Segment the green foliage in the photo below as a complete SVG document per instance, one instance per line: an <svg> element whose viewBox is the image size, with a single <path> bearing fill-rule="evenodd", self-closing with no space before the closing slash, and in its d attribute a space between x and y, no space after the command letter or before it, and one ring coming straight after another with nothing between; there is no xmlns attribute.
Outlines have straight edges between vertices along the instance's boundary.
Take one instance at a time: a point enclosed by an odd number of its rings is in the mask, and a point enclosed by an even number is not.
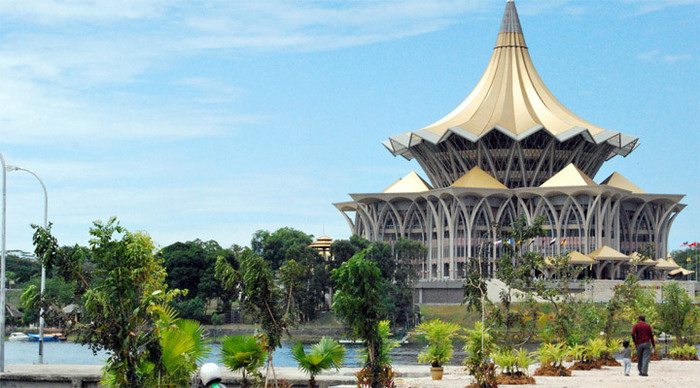
<svg viewBox="0 0 700 388"><path fill-rule="evenodd" d="M228 368L233 371L241 370L243 373L244 386L248 385L248 375L259 375L258 369L264 365L267 355L267 344L260 338L248 335L237 335L224 337L221 346L221 362Z"/></svg>
<svg viewBox="0 0 700 388"><path fill-rule="evenodd" d="M339 369L343 362L346 351L344 347L334 340L323 336L320 342L312 346L309 352L306 353L301 342L297 342L291 349L292 356L298 364L299 368L304 372L310 375L309 386L311 387L315 386L315 376L324 371L330 369Z"/></svg>
<svg viewBox="0 0 700 388"><path fill-rule="evenodd" d="M270 352L280 346L282 335L286 331L288 323L284 316L283 296L280 289L275 285L273 274L267 262L261 257L247 248L241 254L242 296L241 300L244 308L261 327L267 338L268 349Z"/></svg>
<svg viewBox="0 0 700 388"><path fill-rule="evenodd" d="M378 386L382 367L380 363L379 356L382 341L379 331L379 322L385 316L386 310L383 301L383 293L386 287L384 279L377 264L365 258L364 251L361 251L332 272L332 276L336 289L332 308L337 316L352 332L354 337L362 339L368 354L366 366L371 372L372 387Z"/></svg>
<svg viewBox="0 0 700 388"><path fill-rule="evenodd" d="M29 281L32 277L39 276L41 271L41 262L24 259L11 255L7 255L6 260L6 278L14 280L16 284L21 285ZM9 276L10 271L15 275L13 276Z"/></svg>
<svg viewBox="0 0 700 388"><path fill-rule="evenodd" d="M686 344L682 346L676 346L672 347L669 351L669 355L670 355L672 359L677 359L688 360L697 359L697 349L694 345L690 344Z"/></svg>
<svg viewBox="0 0 700 388"><path fill-rule="evenodd" d="M221 314L213 313L211 317L211 324L214 325L220 325L224 324L224 318Z"/></svg>
<svg viewBox="0 0 700 388"><path fill-rule="evenodd" d="M449 323L436 319L421 323L416 328L417 333L428 341L428 347L418 355L418 362L431 364L434 367L439 367L448 362L452 357L454 348L453 343L453 339L461 328L457 324Z"/></svg>
<svg viewBox="0 0 700 388"><path fill-rule="evenodd" d="M513 374L522 373L527 374L529 366L532 364L532 360L526 350L521 348L516 351L510 348L501 348L493 353L493 360L499 367L504 374Z"/></svg>
<svg viewBox="0 0 700 388"><path fill-rule="evenodd" d="M466 367L470 374L474 376L477 384L482 387L487 387L496 386L494 365L488 361L494 347L494 342L488 328L484 327L481 322L476 321L473 329L466 330L464 350L467 354L463 363Z"/></svg>
<svg viewBox="0 0 700 388"><path fill-rule="evenodd" d="M264 258L273 271L277 271L285 292L289 309L286 313L291 322L307 322L317 317L325 301L324 294L329 287L329 271L323 258L310 245L312 241L312 236L292 228L284 227L271 233L267 231L258 231L254 234L251 245L252 251Z"/></svg>
<svg viewBox="0 0 700 388"><path fill-rule="evenodd" d="M34 242L36 254L48 268L56 267L58 274L68 280L77 282L77 291L84 303L84 323L78 323L74 326L78 342L89 346L93 351L106 350L111 354L106 363L104 384L112 386L151 386L153 376L157 376L159 385L168 384L169 373L161 359L163 349L160 341L158 320L163 319L155 313L156 307L166 305L174 297L180 294L179 290L166 291L165 272L160 259L154 255L155 245L146 233L132 233L120 226L114 217L106 223L96 222L90 230L91 237L88 248L59 249L57 240L51 235L50 230L35 226ZM189 367L196 367L196 357L191 357Z"/></svg>
<svg viewBox="0 0 700 388"><path fill-rule="evenodd" d="M189 319L193 319L199 321L204 321L206 318L206 308L204 300L200 297L194 297L196 298L179 300L172 303L175 309L181 317Z"/></svg>
<svg viewBox="0 0 700 388"><path fill-rule="evenodd" d="M564 343L555 344L549 343L543 343L535 353L540 364L544 366L549 365L559 368L563 366L563 363L572 352L570 348Z"/></svg>
<svg viewBox="0 0 700 388"><path fill-rule="evenodd" d="M283 227L271 233L267 231L259 230L253 236L251 243L251 250L265 259L269 264L273 270L277 270L286 260L293 259L298 260L309 255L314 256L316 252L308 246L313 242L312 236L290 227Z"/></svg>
<svg viewBox="0 0 700 388"><path fill-rule="evenodd" d="M662 330L675 336L677 344L681 345L685 343L690 343L700 314L699 308L694 306L691 299L683 288L674 282L670 282L662 286L662 303L658 305L658 317L661 323L660 327Z"/></svg>

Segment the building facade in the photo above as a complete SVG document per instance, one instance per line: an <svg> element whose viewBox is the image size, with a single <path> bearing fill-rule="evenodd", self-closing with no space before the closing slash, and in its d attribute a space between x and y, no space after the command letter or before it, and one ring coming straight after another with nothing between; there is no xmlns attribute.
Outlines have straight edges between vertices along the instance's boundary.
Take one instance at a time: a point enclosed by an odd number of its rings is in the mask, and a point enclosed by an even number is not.
<svg viewBox="0 0 700 388"><path fill-rule="evenodd" d="M655 262L636 262L632 253L651 250L656 258L666 258L669 231L674 220L685 205L680 203L684 195L647 193L617 172L597 183L592 178L606 161L618 155L627 156L639 144L636 137L596 126L578 117L555 98L540 78L529 55L514 2L508 0L490 63L476 87L457 108L438 121L421 129L393 136L383 143L391 153L419 163L429 181L412 172L381 192L349 194L352 200L335 204L347 221L352 232L370 240L391 242L402 237L420 241L428 248L427 258L419 266L422 281L458 280L465 277L468 260L478 257L485 258L486 271L493 275L496 258L502 253L497 240L521 216L530 221L542 216L546 236L529 242L528 249L550 256L578 253L594 261L582 275L608 279L621 279L631 270L647 278L661 278L674 267L654 270Z"/></svg>

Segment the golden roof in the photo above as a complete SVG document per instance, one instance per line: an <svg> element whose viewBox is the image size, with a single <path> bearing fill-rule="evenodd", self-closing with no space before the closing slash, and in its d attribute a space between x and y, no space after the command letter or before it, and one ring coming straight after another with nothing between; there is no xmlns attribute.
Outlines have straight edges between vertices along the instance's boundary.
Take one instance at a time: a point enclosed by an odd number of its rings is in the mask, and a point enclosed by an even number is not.
<svg viewBox="0 0 700 388"><path fill-rule="evenodd" d="M679 268L669 272L669 275L674 276L680 274L684 276L686 276L695 273L695 271L689 270L691 271L684 269L686 268Z"/></svg>
<svg viewBox="0 0 700 388"><path fill-rule="evenodd" d="M500 189L506 189L508 188L488 173L477 166L470 170L461 177L451 184L451 187L466 188L477 188Z"/></svg>
<svg viewBox="0 0 700 388"><path fill-rule="evenodd" d="M645 191L633 183L628 179L619 173L614 171L611 175L600 183L602 185L606 185L630 191L633 193L640 194L646 193Z"/></svg>
<svg viewBox="0 0 700 388"><path fill-rule="evenodd" d="M493 53L484 73L471 93L451 112L439 120L421 129L392 137L384 144L395 154L403 153L409 148L423 140L427 140L435 144L445 139L452 133L475 141L492 130L498 130L515 139L521 139L539 130L544 129L562 141L577 135L582 134L595 143L609 142L619 148L618 152L625 156L634 149L637 139L633 137L599 127L579 117L564 106L548 89L538 74L530 57L514 2L508 0L505 10Z"/></svg>
<svg viewBox="0 0 700 388"><path fill-rule="evenodd" d="M420 192L427 191L431 189L430 185L414 171L411 171L410 173L396 181L386 188L383 192L386 193L407 193Z"/></svg>
<svg viewBox="0 0 700 388"><path fill-rule="evenodd" d="M568 254L569 264L580 265L591 265L595 263L595 261L589 257L577 251L569 251ZM554 259L550 256L546 256L545 259L545 265L551 266Z"/></svg>
<svg viewBox="0 0 700 388"><path fill-rule="evenodd" d="M540 187L561 187L584 186L597 186L597 184L589 177L572 163L571 163L556 174L540 185Z"/></svg>
<svg viewBox="0 0 700 388"><path fill-rule="evenodd" d="M603 245L589 254L588 256L593 259L598 260L629 261L630 257L608 246Z"/></svg>
<svg viewBox="0 0 700 388"><path fill-rule="evenodd" d="M665 259L657 259L656 261L657 263L656 267L657 269L668 270L672 270L680 268L680 267L670 256Z"/></svg>
<svg viewBox="0 0 700 388"><path fill-rule="evenodd" d="M309 246L312 248L321 249L326 248L330 248L332 244L333 241L331 237L324 235L323 235L319 237Z"/></svg>
<svg viewBox="0 0 700 388"><path fill-rule="evenodd" d="M631 263L636 264L640 264L644 265L653 266L657 265L657 261L647 258L646 259L636 251L629 255Z"/></svg>

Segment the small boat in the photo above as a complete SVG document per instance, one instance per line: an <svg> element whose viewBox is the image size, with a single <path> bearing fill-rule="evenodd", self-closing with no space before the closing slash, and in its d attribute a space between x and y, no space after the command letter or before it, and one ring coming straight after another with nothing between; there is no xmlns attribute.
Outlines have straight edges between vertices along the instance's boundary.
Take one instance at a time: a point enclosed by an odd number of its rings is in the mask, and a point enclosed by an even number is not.
<svg viewBox="0 0 700 388"><path fill-rule="evenodd" d="M26 334L21 332L13 332L8 336L8 341L13 341L22 342L29 341L30 337Z"/></svg>
<svg viewBox="0 0 700 388"><path fill-rule="evenodd" d="M65 337L63 337L61 333L55 333L53 334L45 334L43 337L43 342L54 342L65 341ZM26 335L28 336L30 342L39 342L40 338L41 337L37 334L31 334L31 333Z"/></svg>

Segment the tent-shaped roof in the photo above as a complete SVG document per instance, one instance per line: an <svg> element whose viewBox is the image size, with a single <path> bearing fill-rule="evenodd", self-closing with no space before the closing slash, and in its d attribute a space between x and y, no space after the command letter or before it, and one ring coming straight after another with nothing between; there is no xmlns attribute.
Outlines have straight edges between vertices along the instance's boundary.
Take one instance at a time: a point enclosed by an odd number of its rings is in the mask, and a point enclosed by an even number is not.
<svg viewBox="0 0 700 388"><path fill-rule="evenodd" d="M619 188L630 191L634 193L646 193L645 191L625 177L618 172L614 172L599 184L603 185L607 185Z"/></svg>
<svg viewBox="0 0 700 388"><path fill-rule="evenodd" d="M610 247L603 245L589 254L588 256L593 259L601 261L607 260L618 261L629 261L630 257Z"/></svg>
<svg viewBox="0 0 700 388"><path fill-rule="evenodd" d="M392 137L384 144L395 154L406 154L408 148L425 140L436 144L447 138L450 132L474 142L494 129L518 140L524 138L539 130L544 129L562 141L580 134L597 144L608 142L616 147L616 152L625 155L633 150L637 142L637 138L602 128L584 120L569 110L552 94L538 74L528 52L518 15L514 2L509 0L506 5L501 25L493 53L484 73L474 89L453 111L434 123L417 130Z"/></svg>
<svg viewBox="0 0 700 388"><path fill-rule="evenodd" d="M478 188L501 189L506 189L508 188L488 173L477 166L476 166L452 183L451 187L468 188Z"/></svg>
<svg viewBox="0 0 700 388"><path fill-rule="evenodd" d="M393 183L389 186L382 192L387 193L407 193L420 192L427 191L431 189L430 185L418 175L415 171L411 171L411 172L402 178Z"/></svg>
<svg viewBox="0 0 700 388"><path fill-rule="evenodd" d="M644 258L644 257L636 251L629 255L630 259L630 262L634 264L641 265L655 266L657 263L656 261L648 258Z"/></svg>
<svg viewBox="0 0 700 388"><path fill-rule="evenodd" d="M591 265L595 263L595 261L589 257L577 251L569 251L568 254L569 264L578 265ZM545 258L545 265L551 266L554 260L550 255Z"/></svg>
<svg viewBox="0 0 700 388"><path fill-rule="evenodd" d="M597 184L589 177L572 163L571 163L539 186L542 187L561 187L584 186L597 186Z"/></svg>
<svg viewBox="0 0 700 388"><path fill-rule="evenodd" d="M595 260L577 251L572 251L568 253L569 259L571 264L578 264L587 265L594 264Z"/></svg>
<svg viewBox="0 0 700 388"><path fill-rule="evenodd" d="M685 276L695 273L696 272L691 270L687 270L684 268L679 268L669 272L669 275L674 276L679 274Z"/></svg>
<svg viewBox="0 0 700 388"><path fill-rule="evenodd" d="M656 268L662 270L672 270L680 268L680 267L670 256L665 259L657 259L657 263Z"/></svg>

